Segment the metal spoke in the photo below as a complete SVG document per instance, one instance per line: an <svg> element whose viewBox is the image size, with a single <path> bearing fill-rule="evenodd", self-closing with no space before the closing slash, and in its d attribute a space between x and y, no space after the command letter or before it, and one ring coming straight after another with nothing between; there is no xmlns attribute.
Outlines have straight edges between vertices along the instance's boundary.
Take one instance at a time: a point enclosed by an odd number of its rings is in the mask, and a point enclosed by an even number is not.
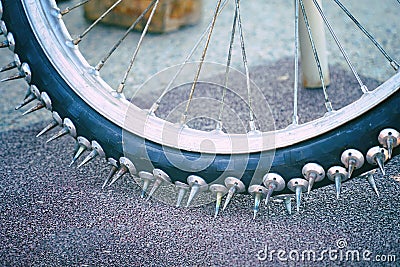
<svg viewBox="0 0 400 267"><path fill-rule="evenodd" d="M390 63L390 64L394 69L396 72L399 68L399 65L384 49L370 33L363 27L360 23L351 13L339 0L334 0L341 9L346 13L349 18L353 20L353 21L356 25L371 41L386 58ZM397 1L400 3L400 0Z"/></svg>
<svg viewBox="0 0 400 267"><path fill-rule="evenodd" d="M226 68L224 82L223 92L221 100L220 110L219 112L217 125L216 129L218 130L222 130L222 116L224 109L224 105L227 88L230 68L232 55L233 45L235 37L236 28L238 15L238 11L235 7L235 10L233 22L232 26L231 35L228 53Z"/></svg>
<svg viewBox="0 0 400 267"><path fill-rule="evenodd" d="M182 114L181 121L182 122L180 122L183 126L186 122L188 112L193 96L196 87L200 74L205 58L209 45L218 14L220 9L222 0L218 0L216 8L214 14L211 27L208 34L206 42L200 61L199 66L196 73L190 92L189 96L185 109L184 113Z"/></svg>
<svg viewBox="0 0 400 267"><path fill-rule="evenodd" d="M328 112L330 112L334 109L332 109L332 105L329 99L324 81L324 78L319 58L317 50L313 39L311 30L306 11L304 5L303 0L299 0L300 6L303 14L303 18L306 26L312 49L319 73L320 78L323 91L324 95L325 105Z"/></svg>
<svg viewBox="0 0 400 267"><path fill-rule="evenodd" d="M140 48L146 34L147 34L148 28L151 22L157 8L159 1L160 0L156 0L156 1L153 7L147 22L143 30L140 38L136 48L132 56L128 67L120 84L116 90L119 94L123 92L126 82L127 79L135 61L135 60Z"/></svg>
<svg viewBox="0 0 400 267"><path fill-rule="evenodd" d="M86 1L82 1L75 5L74 6L65 8L64 10L59 13L62 15L62 16L67 14L71 12L73 10L89 2L90 1L92 0L84 0Z"/></svg>
<svg viewBox="0 0 400 267"><path fill-rule="evenodd" d="M143 18L148 12L151 8L157 1L158 0L153 0L140 15L131 25L126 31L124 34L115 44L103 58L103 59L99 61L95 68L99 72L106 62L110 57L122 43L130 33L137 25Z"/></svg>
<svg viewBox="0 0 400 267"><path fill-rule="evenodd" d="M122 1L123 0L118 0L107 10L95 21L86 29L83 33L73 40L73 42L75 45L79 44L83 37L88 33L102 20Z"/></svg>
<svg viewBox="0 0 400 267"><path fill-rule="evenodd" d="M293 110L293 124L296 125L298 124L298 92L299 72L299 0L295 0L295 60L294 65L295 63L294 69L295 67L294 80L294 91Z"/></svg>
<svg viewBox="0 0 400 267"><path fill-rule="evenodd" d="M319 4L318 4L316 0L313 0L313 2L325 23L325 24L340 50L348 65L353 73L353 74L357 80L363 93L367 93L369 89L365 86L354 67L349 58L347 54L336 35L328 20Z"/></svg>
<svg viewBox="0 0 400 267"><path fill-rule="evenodd" d="M169 91L172 86L172 85L176 80L186 65L192 57L195 52L208 32L212 26L212 20L207 27L203 32L200 37L195 44L192 49L187 56L184 61L180 66L178 70L173 77L156 101L152 106L149 111L149 115L154 115L157 110L158 109L162 99ZM228 2L228 0L224 0L218 13L219 16L225 7Z"/></svg>
<svg viewBox="0 0 400 267"><path fill-rule="evenodd" d="M240 9L240 0L235 0L237 13L238 13L238 19L237 17L238 22L238 26L240 38L241 48L244 67L245 68L246 82L249 106L249 123L250 131L255 131L256 129L254 120L254 116L252 108L251 90L250 77L247 60L246 52L245 47L244 36L242 27L242 23Z"/></svg>

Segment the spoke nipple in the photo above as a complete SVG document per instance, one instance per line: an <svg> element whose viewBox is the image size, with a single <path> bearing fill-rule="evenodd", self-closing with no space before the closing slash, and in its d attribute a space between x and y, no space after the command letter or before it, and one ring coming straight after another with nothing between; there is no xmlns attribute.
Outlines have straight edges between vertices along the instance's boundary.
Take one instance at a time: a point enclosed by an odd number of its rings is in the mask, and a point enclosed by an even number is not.
<svg viewBox="0 0 400 267"><path fill-rule="evenodd" d="M399 70L399 64L395 61L391 61L390 64L396 72L397 71Z"/></svg>
<svg viewBox="0 0 400 267"><path fill-rule="evenodd" d="M385 149L378 146L375 146L368 150L366 157L368 163L374 165L378 165L383 175L385 175L384 164L388 159L389 158L388 154L388 150Z"/></svg>
<svg viewBox="0 0 400 267"><path fill-rule="evenodd" d="M74 45L78 45L81 41L82 40L81 37L78 37L74 39L73 38L72 42Z"/></svg>
<svg viewBox="0 0 400 267"><path fill-rule="evenodd" d="M155 179L153 174L149 172L143 171L142 171L138 174L139 176L143 182L143 184L141 194L141 198L144 198L148 188L151 182L153 182Z"/></svg>
<svg viewBox="0 0 400 267"><path fill-rule="evenodd" d="M381 145L388 150L388 159L391 159L392 157L393 149L399 145L400 143L400 134L397 130L390 128L388 128L383 130L379 133L378 140Z"/></svg>
<svg viewBox="0 0 400 267"><path fill-rule="evenodd" d="M175 183L175 187L178 191L178 194L176 206L177 208L180 207L184 197L189 190L190 188L190 186L186 184L179 181L176 181Z"/></svg>
<svg viewBox="0 0 400 267"><path fill-rule="evenodd" d="M118 171L119 167L117 160L113 159L114 158L110 158L109 157L108 162L111 166L111 169L102 186L103 191L104 189L110 181L117 171Z"/></svg>
<svg viewBox="0 0 400 267"><path fill-rule="evenodd" d="M347 174L348 172L348 177L346 178L351 178L352 175L354 170L362 167L364 163L364 158L363 154L359 151L355 149L347 149L342 153L341 157L341 161L345 166L348 169Z"/></svg>
<svg viewBox="0 0 400 267"><path fill-rule="evenodd" d="M243 182L239 179L235 177L227 177L225 180L225 185L228 189L228 194L225 200L224 206L223 207L223 211L226 209L231 200L234 196L237 193L241 193L245 192L245 186Z"/></svg>
<svg viewBox="0 0 400 267"><path fill-rule="evenodd" d="M340 166L334 166L330 168L329 168L327 172L327 175L328 179L335 182L336 195L337 199L339 199L341 188L341 184L342 182L347 180L350 177L347 172L346 169Z"/></svg>
<svg viewBox="0 0 400 267"><path fill-rule="evenodd" d="M249 187L248 191L254 198L253 215L253 219L255 219L259 211L261 199L264 198L267 193L267 189L263 186L259 185L253 185Z"/></svg>
<svg viewBox="0 0 400 267"><path fill-rule="evenodd" d="M287 185L288 189L295 193L296 195L296 204L297 212L299 212L301 203L301 199L302 193L307 191L309 182L306 180L302 178L292 178L288 183Z"/></svg>
<svg viewBox="0 0 400 267"><path fill-rule="evenodd" d="M325 176L325 171L322 166L316 163L308 163L304 165L302 169L302 173L305 179L308 180L309 184L308 185L308 189L307 191L309 195L315 182L319 182L323 180Z"/></svg>
<svg viewBox="0 0 400 267"><path fill-rule="evenodd" d="M191 188L189 196L187 202L186 207L189 207L192 202L196 196L200 193L208 190L208 185L204 179L198 176L195 175L191 175L187 178L187 182Z"/></svg>
<svg viewBox="0 0 400 267"><path fill-rule="evenodd" d="M218 184L213 184L211 185L210 185L209 189L216 197L216 202L215 209L214 218L217 218L219 211L221 206L222 198L228 191L228 190L224 185Z"/></svg>
<svg viewBox="0 0 400 267"><path fill-rule="evenodd" d="M286 184L283 178L279 174L273 173L267 173L263 178L263 183L264 185L267 189L267 194L265 200L265 205L267 206L271 196L273 192L277 192L282 191L285 187Z"/></svg>
<svg viewBox="0 0 400 267"><path fill-rule="evenodd" d="M153 171L153 175L155 178L155 180L151 189L146 199L147 202L153 195L160 186L164 183L170 183L171 181L170 177L165 172L160 169L154 169Z"/></svg>

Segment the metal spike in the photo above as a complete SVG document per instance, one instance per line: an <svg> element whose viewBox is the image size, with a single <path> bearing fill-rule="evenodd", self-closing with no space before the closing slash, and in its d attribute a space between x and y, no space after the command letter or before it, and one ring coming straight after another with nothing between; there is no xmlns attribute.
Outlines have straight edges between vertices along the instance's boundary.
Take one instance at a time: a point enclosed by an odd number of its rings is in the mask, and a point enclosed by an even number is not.
<svg viewBox="0 0 400 267"><path fill-rule="evenodd" d="M208 187L208 185L203 178L200 177L195 175L190 175L187 179L187 181L189 185L191 188L190 192L186 206L187 208L191 204L193 200L200 192L207 191Z"/></svg>
<svg viewBox="0 0 400 267"><path fill-rule="evenodd" d="M45 107L45 104L44 104L41 102L39 103L35 106L26 111L21 115L24 116L31 113L39 110Z"/></svg>
<svg viewBox="0 0 400 267"><path fill-rule="evenodd" d="M4 21L2 20L0 20L0 36L1 34L5 36L6 36L8 32L7 28ZM1 6L1 2L0 4Z"/></svg>
<svg viewBox="0 0 400 267"><path fill-rule="evenodd" d="M284 205L289 215L293 214L292 213L291 197L290 196L286 196L285 198L284 196Z"/></svg>
<svg viewBox="0 0 400 267"><path fill-rule="evenodd" d="M222 200L222 198L228 191L228 190L224 185L218 184L213 184L211 185L210 185L209 189L216 197L216 202L215 209L214 218L217 218L220 208Z"/></svg>
<svg viewBox="0 0 400 267"><path fill-rule="evenodd" d="M187 192L190 188L190 186L186 184L179 181L176 181L175 184L175 186L178 190L178 194L176 206L177 208L181 206L182 201Z"/></svg>
<svg viewBox="0 0 400 267"><path fill-rule="evenodd" d="M279 174L273 173L267 173L263 178L263 184L268 188L267 195L265 201L265 205L267 205L271 196L274 191L282 191L285 187L286 184L284 180Z"/></svg>
<svg viewBox="0 0 400 267"><path fill-rule="evenodd" d="M46 133L57 126L62 124L62 120L58 113L55 111L52 112L53 120L50 124L49 124L40 132L36 135L36 137L40 137L42 135Z"/></svg>
<svg viewBox="0 0 400 267"><path fill-rule="evenodd" d="M259 211L260 205L260 203L263 197L267 194L267 190L264 186L258 185L253 185L249 187L248 191L254 198L253 217L253 219L255 219Z"/></svg>
<svg viewBox="0 0 400 267"><path fill-rule="evenodd" d="M245 186L242 181L235 177L227 177L225 180L225 184L228 189L228 194L225 200L224 206L223 207L223 211L226 209L229 203L233 197L236 193L240 193L245 192Z"/></svg>
<svg viewBox="0 0 400 267"><path fill-rule="evenodd" d="M113 159L114 158L110 158L109 157L108 162L111 166L111 169L109 173L102 186L102 189L104 189L107 185L111 179L115 174L117 171L119 167L117 160Z"/></svg>
<svg viewBox="0 0 400 267"><path fill-rule="evenodd" d="M46 141L46 143L48 143L57 139L63 136L68 134L69 133L69 129L67 127L63 127L62 129Z"/></svg>
<svg viewBox="0 0 400 267"><path fill-rule="evenodd" d="M121 177L127 173L132 174L130 175L135 175L137 171L136 172L136 168L134 165L129 159L125 157L121 157L119 161L120 165L120 166L116 174L113 179L110 183L109 186L113 185L116 181L118 181Z"/></svg>
<svg viewBox="0 0 400 267"><path fill-rule="evenodd" d="M78 149L77 149L69 166L71 167L83 153L87 150L91 148L91 142L84 137L80 136L77 138L77 141Z"/></svg>
<svg viewBox="0 0 400 267"><path fill-rule="evenodd" d="M0 68L0 72L4 72L12 69L17 68L17 64L14 60L13 62L11 62L8 64Z"/></svg>
<svg viewBox="0 0 400 267"><path fill-rule="evenodd" d="M346 180L350 177L346 169L340 166L334 166L330 168L329 168L327 172L327 175L328 179L335 182L336 195L337 199L339 199L341 188L341 183Z"/></svg>
<svg viewBox="0 0 400 267"><path fill-rule="evenodd" d="M111 186L117 181L125 174L128 173L128 168L126 166L122 165L121 165L116 173L114 177L111 181L109 185L110 186Z"/></svg>
<svg viewBox="0 0 400 267"><path fill-rule="evenodd" d="M33 94L31 94L25 98L22 103L20 103L17 107L16 105L15 110L18 110L31 102L36 99L36 96Z"/></svg>
<svg viewBox="0 0 400 267"><path fill-rule="evenodd" d="M315 182L318 182L323 180L325 176L325 171L322 166L316 163L307 163L307 164L303 166L302 171L304 178L309 182L308 186L308 190L307 191L309 195Z"/></svg>
<svg viewBox="0 0 400 267"><path fill-rule="evenodd" d="M9 40L5 40L1 42L0 43L0 48L6 48L10 46L9 42L7 41Z"/></svg>
<svg viewBox="0 0 400 267"><path fill-rule="evenodd" d="M299 212L301 203L301 199L302 193L307 191L308 189L309 182L306 180L302 178L293 178L288 182L287 187L293 192L295 192L296 196L296 204L297 212Z"/></svg>
<svg viewBox="0 0 400 267"><path fill-rule="evenodd" d="M8 77L1 80L0 81L1 82L5 82L14 80L18 79L25 78L25 75L22 73L17 73L13 75Z"/></svg>
<svg viewBox="0 0 400 267"><path fill-rule="evenodd" d="M92 149L92 150L88 156L79 164L77 168L79 168L91 161L98 156L103 157L105 157L105 155L104 151L100 145L97 141L92 141L91 145Z"/></svg>
<svg viewBox="0 0 400 267"><path fill-rule="evenodd" d="M400 134L396 129L390 128L389 128L382 130L379 134L378 139L379 143L388 150L388 159L391 159L393 151L393 149L399 145L400 143Z"/></svg>
<svg viewBox="0 0 400 267"><path fill-rule="evenodd" d="M384 164L389 158L388 152L389 151L384 148L378 147L380 146L375 146L368 150L366 157L367 158L367 162L373 165L378 165L383 175L385 175Z"/></svg>
<svg viewBox="0 0 400 267"><path fill-rule="evenodd" d="M154 175L152 173L144 171L140 171L142 172L139 172L139 176L143 181L142 191L141 194L141 198L144 198L147 190L151 182L153 182L155 179Z"/></svg>
<svg viewBox="0 0 400 267"><path fill-rule="evenodd" d="M372 175L376 172L374 171L370 171L370 172L366 174L366 178L368 182L378 197L380 196L379 193L377 186L375 182L374 175Z"/></svg>
<svg viewBox="0 0 400 267"><path fill-rule="evenodd" d="M349 176L346 178L351 178L352 175L355 169L359 169L364 163L364 158L363 154L359 151L355 149L347 149L342 153L341 158L342 163L344 164L347 169L348 167L347 175Z"/></svg>
<svg viewBox="0 0 400 267"><path fill-rule="evenodd" d="M156 180L155 181L152 188L149 193L147 199L146 197L146 201L148 201L160 186L165 182L170 183L171 181L170 177L163 171L159 169L154 169L153 172L153 174Z"/></svg>

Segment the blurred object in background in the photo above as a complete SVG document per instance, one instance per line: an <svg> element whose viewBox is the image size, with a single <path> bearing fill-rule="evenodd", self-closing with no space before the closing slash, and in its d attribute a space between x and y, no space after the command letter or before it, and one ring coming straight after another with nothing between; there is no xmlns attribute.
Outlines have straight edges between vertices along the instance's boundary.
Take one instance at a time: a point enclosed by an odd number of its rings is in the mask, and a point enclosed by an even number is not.
<svg viewBox="0 0 400 267"><path fill-rule="evenodd" d="M161 0L150 25L149 30L151 32L161 33L176 30L183 26L192 25L198 22L201 16L202 0ZM124 0L107 16L101 21L107 24L125 27L129 27L132 23L149 5L153 1L149 0ZM90 0L85 6L85 15L87 19L94 21L106 11L110 6L114 4L115 0ZM135 28L137 30L142 30L146 23L146 20L142 20ZM147 12L145 17L148 18L151 12Z"/></svg>

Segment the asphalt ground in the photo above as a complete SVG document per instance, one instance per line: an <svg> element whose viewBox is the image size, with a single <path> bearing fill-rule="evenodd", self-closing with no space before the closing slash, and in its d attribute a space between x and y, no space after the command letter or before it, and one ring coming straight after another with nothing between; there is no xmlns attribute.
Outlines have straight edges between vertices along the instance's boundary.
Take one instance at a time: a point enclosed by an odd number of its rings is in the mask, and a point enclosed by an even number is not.
<svg viewBox="0 0 400 267"><path fill-rule="evenodd" d="M202 266L206 265L231 266L286 265L293 266L397 266L400 259L399 239L400 177L399 158L395 158L387 164L385 177L379 173L375 176L381 197L376 196L364 178L360 177L351 180L343 185L340 201L336 200L333 185L315 190L308 196L304 196L301 211L288 216L280 203L273 203L267 209L263 204L258 218L252 220L252 209L253 199L247 195L237 195L227 210L214 219L214 204L188 209L178 209L154 200L144 201L140 198L140 189L131 178L126 176L113 187L102 190L101 186L108 171L106 164L97 160L80 169L68 167L73 151L74 141L70 138L63 138L58 141L45 145L46 137L34 138L50 119L49 113L42 112L22 119L13 109L23 96L27 86L21 81L1 85L1 90L7 97L2 98L0 157L0 265L5 266ZM291 102L286 100L290 97L292 60L283 58L252 68L252 78L269 99L276 125L286 125L290 120ZM330 89L335 108L358 98L357 84L347 70L336 65L330 70L333 82ZM307 121L323 113L323 103L315 100L323 94L320 90L301 90L301 121ZM378 83L375 79L362 77L371 89ZM2 53L1 63L8 63L9 58Z"/></svg>

